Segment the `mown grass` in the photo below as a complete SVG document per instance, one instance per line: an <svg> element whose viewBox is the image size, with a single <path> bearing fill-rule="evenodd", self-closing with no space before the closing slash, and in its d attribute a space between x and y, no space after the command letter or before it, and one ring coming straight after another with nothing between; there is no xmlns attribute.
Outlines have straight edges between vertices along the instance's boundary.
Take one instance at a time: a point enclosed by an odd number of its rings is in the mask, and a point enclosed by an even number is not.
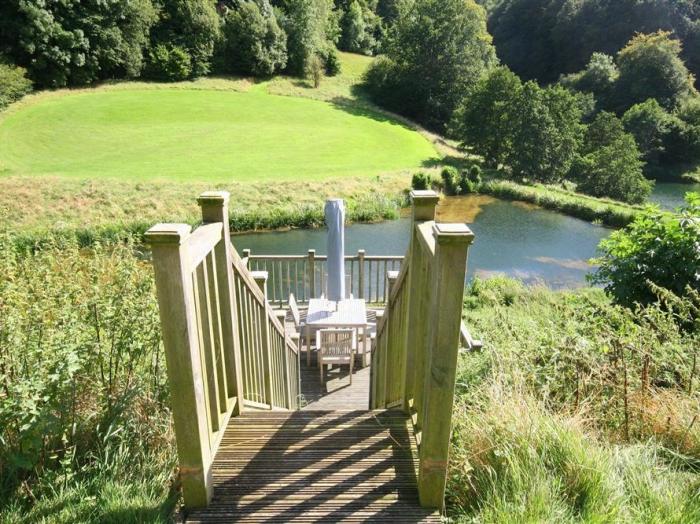
<svg viewBox="0 0 700 524"><path fill-rule="evenodd" d="M695 424L700 404L694 360L700 347L700 334L681 331L672 316L657 308L629 311L613 305L600 289L586 289L574 292L553 292L542 287L528 288L514 280L499 278L488 281L477 281L469 288L465 303L465 318L473 333L485 341L484 351L460 356L448 494L449 514L459 522L675 522L697 522L700 517L700 428Z"/></svg>
<svg viewBox="0 0 700 524"><path fill-rule="evenodd" d="M6 114L0 122L0 165L11 174L125 180L136 182L153 180L170 181L246 182L250 181L329 180L345 176L369 176L419 167L437 155L431 144L419 134L401 123L367 109L362 111L299 97L278 97L257 89L246 92L195 89L142 89L136 88L73 93L36 101Z"/></svg>

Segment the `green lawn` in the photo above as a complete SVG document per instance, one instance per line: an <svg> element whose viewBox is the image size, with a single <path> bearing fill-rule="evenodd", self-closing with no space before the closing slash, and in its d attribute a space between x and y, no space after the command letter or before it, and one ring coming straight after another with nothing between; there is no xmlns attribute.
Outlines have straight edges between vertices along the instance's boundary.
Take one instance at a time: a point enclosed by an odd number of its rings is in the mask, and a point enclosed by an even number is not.
<svg viewBox="0 0 700 524"><path fill-rule="evenodd" d="M268 94L264 84L241 91L175 87L155 89L138 85L39 97L8 112L0 121L0 172L17 175L120 179L130 181L163 180L225 182L280 180L324 180L332 177L376 175L418 167L438 154L432 144L419 133L371 109L304 98Z"/></svg>

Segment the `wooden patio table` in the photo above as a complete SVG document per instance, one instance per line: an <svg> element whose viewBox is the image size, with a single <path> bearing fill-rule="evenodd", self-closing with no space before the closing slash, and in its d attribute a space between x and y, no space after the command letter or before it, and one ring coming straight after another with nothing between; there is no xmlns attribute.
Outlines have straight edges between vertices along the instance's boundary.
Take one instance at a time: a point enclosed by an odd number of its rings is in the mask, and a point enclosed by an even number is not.
<svg viewBox="0 0 700 524"><path fill-rule="evenodd" d="M357 338L359 340L359 330L367 330L367 312L365 299L345 299L337 302L326 299L310 299L308 308L305 326L305 336L307 347L307 366L310 366L311 347L310 342L312 329L334 328L350 328L355 329ZM363 336L362 365L365 366L365 357L367 353L367 337Z"/></svg>

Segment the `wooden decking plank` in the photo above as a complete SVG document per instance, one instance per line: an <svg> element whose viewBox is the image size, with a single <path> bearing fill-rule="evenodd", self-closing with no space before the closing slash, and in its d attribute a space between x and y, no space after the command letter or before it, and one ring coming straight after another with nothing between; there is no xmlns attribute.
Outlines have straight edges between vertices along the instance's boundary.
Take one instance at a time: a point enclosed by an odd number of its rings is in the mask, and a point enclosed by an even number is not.
<svg viewBox="0 0 700 524"><path fill-rule="evenodd" d="M247 412L229 422L213 465L214 498L207 508L191 512L187 522L198 523L249 522L440 522L439 514L421 508L418 503L416 472L417 457L411 428L406 416L398 412L374 412L355 409L343 411Z"/></svg>

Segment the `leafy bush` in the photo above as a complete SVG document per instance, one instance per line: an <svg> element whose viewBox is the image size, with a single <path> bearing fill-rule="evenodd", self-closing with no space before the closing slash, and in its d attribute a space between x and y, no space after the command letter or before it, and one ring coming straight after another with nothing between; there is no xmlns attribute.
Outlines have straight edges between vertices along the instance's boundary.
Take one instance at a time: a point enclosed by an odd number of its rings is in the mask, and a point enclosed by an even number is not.
<svg viewBox="0 0 700 524"><path fill-rule="evenodd" d="M278 24L272 8L267 0L259 2L262 8L255 2L244 2L236 8L229 11L225 14L220 46L217 52L221 70L226 73L249 74L257 76L268 76L286 67L287 60L286 45L286 35Z"/></svg>
<svg viewBox="0 0 700 524"><path fill-rule="evenodd" d="M22 68L1 63L0 61L0 111L12 103L19 100L25 95L32 91L32 82L26 78L26 70Z"/></svg>
<svg viewBox="0 0 700 524"><path fill-rule="evenodd" d="M664 146L666 137L670 131L672 118L655 99L650 99L642 103L632 106L624 115L622 119L625 129L633 135L645 161L653 165L658 165L664 152Z"/></svg>
<svg viewBox="0 0 700 524"><path fill-rule="evenodd" d="M187 51L183 48L176 46L170 46L163 44L158 44L150 50L146 68L146 76L154 80L165 81L178 81L185 80L191 77L193 71L191 58Z"/></svg>
<svg viewBox="0 0 700 524"><path fill-rule="evenodd" d="M95 245L91 251L81 249L75 242L56 239L35 251L20 250L11 235L0 235L0 396L0 512L8 501L26 510L32 501L64 496L68 490L78 490L88 501L89 511L98 521L103 510L96 499L99 482L146 482L146 475L153 475L152 505L166 504L169 480L174 469L174 448L167 405L168 395L152 269L137 253L134 243L107 246ZM150 510L143 508L141 517L135 509L134 521L142 520Z"/></svg>
<svg viewBox="0 0 700 524"><path fill-rule="evenodd" d="M653 209L643 212L626 228L615 232L599 245L600 257L596 260L600 266L592 279L595 283L604 285L606 290L620 303L632 307L635 303L648 304L658 301L654 286L667 289L681 297L700 292L700 250L697 245L700 234L700 195L689 193L687 197L687 206L677 214L669 214Z"/></svg>
<svg viewBox="0 0 700 524"><path fill-rule="evenodd" d="M323 60L325 67L325 74L330 77L337 76L341 71L341 63L337 52L334 47L329 47L326 51L323 56Z"/></svg>
<svg viewBox="0 0 700 524"><path fill-rule="evenodd" d="M446 195L459 195L459 171L455 168L451 166L447 166L442 169L441 174L441 178L443 182L443 189Z"/></svg>
<svg viewBox="0 0 700 524"><path fill-rule="evenodd" d="M426 190L430 189L431 183L431 178L429 174L423 172L419 172L414 174L413 173L411 187L415 190Z"/></svg>
<svg viewBox="0 0 700 524"><path fill-rule="evenodd" d="M325 66L322 60L317 54L308 59L306 67L306 76L312 81L314 88L318 88L320 85L324 75Z"/></svg>

